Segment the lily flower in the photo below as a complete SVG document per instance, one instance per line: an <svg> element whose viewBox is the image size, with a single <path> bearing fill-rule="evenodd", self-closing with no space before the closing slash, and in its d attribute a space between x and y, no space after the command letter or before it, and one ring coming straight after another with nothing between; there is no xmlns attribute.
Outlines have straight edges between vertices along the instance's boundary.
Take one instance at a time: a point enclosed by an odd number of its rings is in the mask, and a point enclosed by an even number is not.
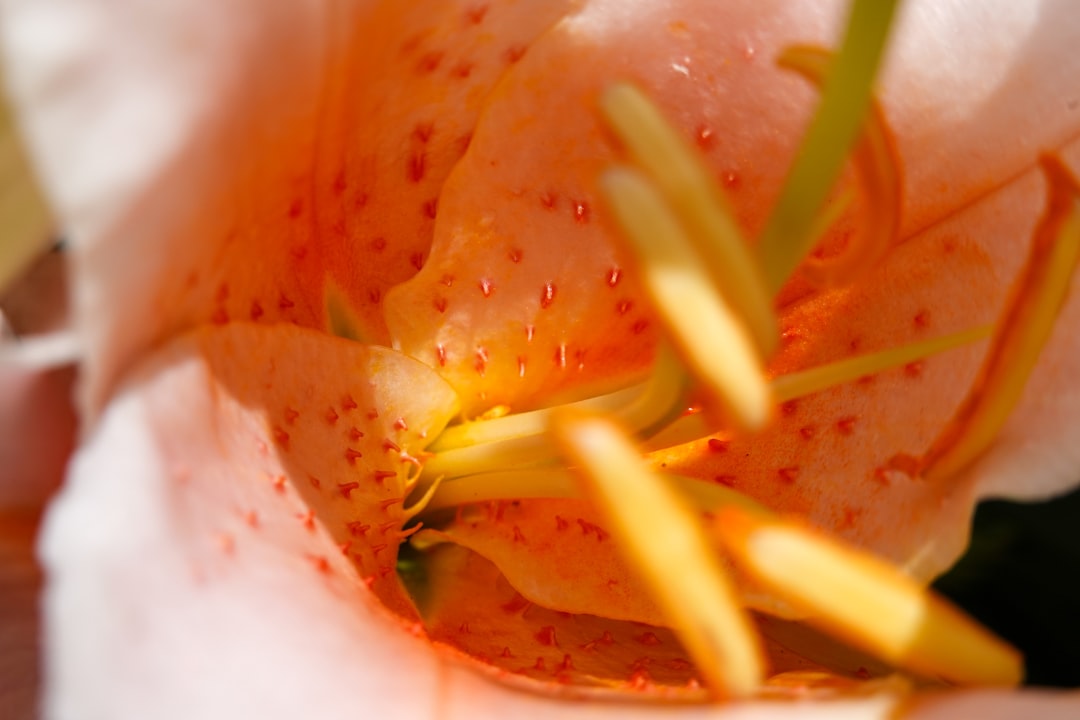
<svg viewBox="0 0 1080 720"><path fill-rule="evenodd" d="M825 240L812 258L783 246L784 188L818 101L816 66L845 35L845 2L504 2L3 0L0 25L10 85L43 182L70 242L74 323L80 347L81 445L43 530L46 715L62 718L500 715L886 716L900 706L913 714L1075 710L1076 698L985 692L912 696L912 683L1015 684L1016 653L928 599L920 587L962 553L973 504L984 496L1045 497L1076 483L1078 399L1071 391L1080 300L1066 291L1073 266L1053 255L1074 229L1075 100L1060 94L1075 73L1073 13L1056 3L910 2L899 11L859 145L824 218ZM669 195L640 217L668 166L638 151L619 87L665 119L648 126L689 141L695 157L730 200L736 232L760 240L762 305L699 271L690 305L673 304L653 275L669 260L634 244L635 218L678 232L690 213ZM844 621L839 585L827 585L825 609L803 594L796 571L770 575L779 556L918 606L943 629L927 658L876 634L872 602ZM761 538L793 537L816 556L758 552ZM690 528L674 575L654 551ZM694 338L708 302L728 334ZM885 243L834 277L841 266L882 226ZM937 662L958 637L970 642L960 661ZM702 412L681 417L687 376ZM705 704L713 694L755 696L729 705ZM845 114L854 140L862 107ZM628 445L611 416L638 433ZM742 358L747 371L714 380ZM743 638L747 664L730 661Z"/></svg>

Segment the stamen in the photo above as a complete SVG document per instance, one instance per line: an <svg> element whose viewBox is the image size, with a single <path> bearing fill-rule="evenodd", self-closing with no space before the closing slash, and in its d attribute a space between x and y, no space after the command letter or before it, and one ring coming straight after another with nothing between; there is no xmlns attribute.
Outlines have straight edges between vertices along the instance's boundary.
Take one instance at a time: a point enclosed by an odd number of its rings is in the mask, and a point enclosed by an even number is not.
<svg viewBox="0 0 1080 720"><path fill-rule="evenodd" d="M443 477L439 476L433 481L421 498L408 507L403 508L403 517L407 521L412 519L427 509L443 482Z"/></svg>
<svg viewBox="0 0 1080 720"><path fill-rule="evenodd" d="M856 381L860 378L894 368L900 367L945 351L955 349L990 337L992 327L985 326L871 354L864 355L777 377L772 382L773 390L776 401L781 403L809 395L839 385Z"/></svg>
<svg viewBox="0 0 1080 720"><path fill-rule="evenodd" d="M438 453L424 463L421 474L421 482L440 476L455 478L467 475L497 471L502 469L531 467L553 463L558 456L546 433L512 438L499 441L456 448Z"/></svg>
<svg viewBox="0 0 1080 720"><path fill-rule="evenodd" d="M709 394L726 409L735 423L749 430L760 428L767 422L771 409L769 391L754 342L739 319L719 295L676 218L650 182L636 170L615 168L604 174L601 184L616 218L639 259L642 279L676 347L692 374Z"/></svg>
<svg viewBox="0 0 1080 720"><path fill-rule="evenodd" d="M560 406L508 415L491 420L468 422L445 429L427 450L437 453L468 446L496 442L546 433L552 413L564 408L611 414L635 433L646 432L653 426L665 423L678 406L686 380L678 361L666 346L660 346L650 376L645 382L608 394Z"/></svg>
<svg viewBox="0 0 1080 720"><path fill-rule="evenodd" d="M805 276L818 287L828 287L852 282L878 263L895 241L899 231L902 190L899 155L883 111L875 97L871 97L867 118L853 153L854 162L861 175L869 206L873 211L873 222L853 237L841 255L828 259L808 257L803 266ZM777 60L780 66L796 71L819 86L823 84L832 53L821 48L800 46L786 49ZM809 237L821 238L847 203L836 204L836 213L826 210L813 227Z"/></svg>
<svg viewBox="0 0 1080 720"><path fill-rule="evenodd" d="M885 561L833 541L818 533L778 519L756 515L737 508L724 508L717 513L714 530L739 565L774 592L811 615L810 622L842 637L854 645L898 667L959 684L1012 686L1021 682L1023 671L1021 654Z"/></svg>
<svg viewBox="0 0 1080 720"><path fill-rule="evenodd" d="M775 403L781 403L807 396L830 388L855 381L863 377L895 368L990 337L993 328L986 326L875 353L856 357L780 376L771 381ZM659 431L644 444L643 451L650 452L702 439L715 432L715 427L699 413L681 417Z"/></svg>
<svg viewBox="0 0 1080 720"><path fill-rule="evenodd" d="M571 460L580 467L587 493L610 519L611 528L654 593L656 599L713 691L731 696L746 696L756 691L763 679L763 662L759 642L730 585L715 562L710 545L693 511L651 474L630 443L613 424L601 418L567 412L559 415L552 428Z"/></svg>
<svg viewBox="0 0 1080 720"><path fill-rule="evenodd" d="M646 95L630 84L620 82L606 90L600 100L601 109L609 125L627 147L637 164L641 166L679 217L704 264L713 275L714 283L753 335L762 356L767 357L774 351L778 340L778 331L770 297L760 268L741 233L723 196L708 170Z"/></svg>
<svg viewBox="0 0 1080 720"><path fill-rule="evenodd" d="M768 288L773 293L777 292L811 249L817 238L809 232L863 125L871 98L872 86L898 0L855 0L841 48L832 62L822 93L821 101L761 239L759 249Z"/></svg>
<svg viewBox="0 0 1080 720"><path fill-rule="evenodd" d="M1028 261L1011 293L984 363L968 395L942 433L919 463L924 479L936 480L955 476L986 450L1005 422L1018 401L1043 348L1050 337L1060 310L1065 301L1080 254L1080 185L1063 163L1054 157L1046 156L1039 159L1048 184L1047 208L1035 232Z"/></svg>
<svg viewBox="0 0 1080 720"><path fill-rule="evenodd" d="M444 482L433 495L430 490L421 512L431 513L463 505L505 500L540 499L579 499L583 497L572 472L561 468L547 468L539 470L513 470L472 475ZM682 496L686 502L702 512L710 512L722 506L734 505L758 512L768 512L765 508L746 496L732 489L684 476L663 474L657 476L670 490Z"/></svg>

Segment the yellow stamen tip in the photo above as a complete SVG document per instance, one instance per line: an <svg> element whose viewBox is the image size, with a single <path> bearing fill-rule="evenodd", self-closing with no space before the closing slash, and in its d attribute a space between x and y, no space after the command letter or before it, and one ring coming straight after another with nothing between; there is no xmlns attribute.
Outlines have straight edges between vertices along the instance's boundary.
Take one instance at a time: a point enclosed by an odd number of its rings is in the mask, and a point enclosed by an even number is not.
<svg viewBox="0 0 1080 720"><path fill-rule="evenodd" d="M1017 651L892 566L864 552L844 546L818 533L793 524L728 506L717 513L714 530L738 564L782 598L809 613L811 621L895 666L958 684L1014 686L1021 681L1023 673L1022 658Z"/></svg>
<svg viewBox="0 0 1080 720"><path fill-rule="evenodd" d="M616 218L635 251L644 284L676 347L691 373L728 412L735 423L749 430L760 429L769 418L773 401L754 342L738 317L719 294L677 219L648 179L633 169L614 168L602 177L602 187Z"/></svg>
<svg viewBox="0 0 1080 720"><path fill-rule="evenodd" d="M755 692L764 678L763 660L758 640L729 583L716 564L708 539L698 518L665 482L650 472L631 444L616 427L603 418L566 412L557 417L552 429L566 452L581 472L587 493L610 520L612 531L649 586L669 621L692 656L711 689L726 696L746 696Z"/></svg>
<svg viewBox="0 0 1080 720"><path fill-rule="evenodd" d="M601 97L601 109L608 124L626 146L634 160L650 178L683 224L703 264L713 276L713 281L746 324L763 356L769 356L775 349L779 336L770 296L762 272L735 221L720 190L708 169L644 93L626 82L609 87Z"/></svg>

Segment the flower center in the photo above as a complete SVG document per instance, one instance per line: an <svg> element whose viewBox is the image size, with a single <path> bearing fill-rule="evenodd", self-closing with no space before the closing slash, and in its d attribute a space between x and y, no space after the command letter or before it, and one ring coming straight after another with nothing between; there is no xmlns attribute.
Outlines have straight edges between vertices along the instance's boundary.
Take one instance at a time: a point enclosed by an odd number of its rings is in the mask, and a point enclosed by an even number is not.
<svg viewBox="0 0 1080 720"><path fill-rule="evenodd" d="M777 608L912 676L960 684L1013 685L1023 679L1020 654L887 562L795 520L783 518L734 490L656 471L642 454L732 433L751 436L770 424L780 404L990 337L986 359L964 402L923 456L896 455L890 466L925 481L949 482L985 452L1014 407L1056 320L1080 253L1080 186L1057 159L1040 160L1050 190L1046 213L1036 231L1030 255L995 328L980 328L770 378L764 363L778 348L778 323L770 299L800 262L815 285L830 287L848 283L875 267L896 242L900 203L899 163L884 115L871 94L870 84L885 32L859 51L871 59L869 74L814 48L789 49L780 62L825 87L822 107L755 257L707 170L647 97L630 85L615 85L600 98L601 111L633 164L608 169L599 184L666 332L649 377L640 384L603 396L527 413L504 413L450 427L430 446L409 513L436 528L447 509L500 500L584 498L606 519L620 549L660 611L655 623L674 630L712 692L723 697L758 693L765 676L765 651L747 607ZM821 208L829 185L804 167L810 162L833 178L852 146L857 169L882 222L828 259L806 256L837 215ZM414 535L413 546L427 551L448 539L437 531L423 530ZM888 14L860 19L857 9L851 33L863 22L888 27ZM763 589L770 602L747 601L746 583Z"/></svg>

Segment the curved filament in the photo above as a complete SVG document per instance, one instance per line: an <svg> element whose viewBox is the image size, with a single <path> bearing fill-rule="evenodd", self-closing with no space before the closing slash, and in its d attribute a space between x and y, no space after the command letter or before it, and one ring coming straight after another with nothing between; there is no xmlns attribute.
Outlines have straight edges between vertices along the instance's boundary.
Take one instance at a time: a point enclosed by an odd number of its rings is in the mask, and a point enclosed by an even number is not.
<svg viewBox="0 0 1080 720"><path fill-rule="evenodd" d="M879 262L896 240L899 230L902 193L901 163L894 139L880 104L871 96L867 117L853 153L853 159L862 179L869 207L873 210L872 222L861 232L854 235L840 255L827 259L808 257L803 265L803 272L810 282L819 287L830 287L852 282ZM797 46L786 49L777 61L779 65L797 72L810 81L822 86L833 53L821 48ZM820 237L832 222L818 222L812 235L815 239ZM831 221L834 214L825 212ZM842 210L846 203L838 205Z"/></svg>
<svg viewBox="0 0 1080 720"><path fill-rule="evenodd" d="M814 222L858 135L871 101L872 85L884 48L898 0L855 0L842 45L830 65L818 110L810 125L795 163L790 172L761 239L759 249L769 289L777 292L810 251L816 238L812 233Z"/></svg>
<svg viewBox="0 0 1080 720"><path fill-rule="evenodd" d="M986 358L967 397L918 465L926 479L941 479L955 476L986 450L1017 403L1044 346L1051 336L1058 314L1067 297L1080 254L1080 185L1063 163L1055 157L1045 156L1039 160L1048 184L1047 207L1034 235L1028 260L1007 302Z"/></svg>

